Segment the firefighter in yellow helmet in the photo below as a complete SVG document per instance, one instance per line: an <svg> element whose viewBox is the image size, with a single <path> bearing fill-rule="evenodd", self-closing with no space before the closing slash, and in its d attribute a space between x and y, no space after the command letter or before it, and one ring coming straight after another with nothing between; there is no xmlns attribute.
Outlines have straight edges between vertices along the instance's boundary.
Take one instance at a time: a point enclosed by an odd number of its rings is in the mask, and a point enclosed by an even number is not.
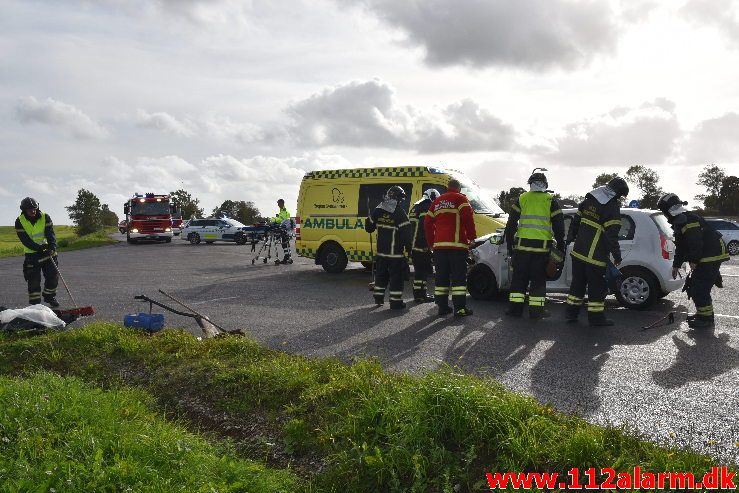
<svg viewBox="0 0 739 493"><path fill-rule="evenodd" d="M56 238L51 218L45 213L39 210L38 201L28 196L21 201L20 208L22 212L15 221L15 229L18 237L22 244L25 255L23 266L24 277L27 282L28 287L29 305L40 304L42 299L51 307L60 306L56 299L56 292L58 284L58 272L52 262L57 261L56 246ZM41 285L41 278L42 272L44 277L44 287L42 292Z"/></svg>
<svg viewBox="0 0 739 493"><path fill-rule="evenodd" d="M564 221L562 212L558 203L548 191L548 182L544 173L533 173L528 180L530 191L522 194L517 203L513 205L505 230L504 236L508 249L512 254L513 271L510 289L508 315L520 318L523 314L527 290L529 295L529 314L532 319L548 318L549 314L545 309L547 271L553 239L561 250L564 246Z"/></svg>

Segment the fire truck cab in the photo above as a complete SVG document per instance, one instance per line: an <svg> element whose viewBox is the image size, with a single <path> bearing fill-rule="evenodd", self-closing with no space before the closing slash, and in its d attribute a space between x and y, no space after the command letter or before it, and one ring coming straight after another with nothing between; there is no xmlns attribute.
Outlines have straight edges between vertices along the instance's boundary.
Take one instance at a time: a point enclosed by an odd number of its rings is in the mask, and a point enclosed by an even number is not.
<svg viewBox="0 0 739 493"><path fill-rule="evenodd" d="M140 194L136 192L124 205L124 213L126 217L127 243L137 243L142 240L147 240L171 242L173 236L172 219L172 214L176 207L172 202L169 195L157 195L153 193Z"/></svg>

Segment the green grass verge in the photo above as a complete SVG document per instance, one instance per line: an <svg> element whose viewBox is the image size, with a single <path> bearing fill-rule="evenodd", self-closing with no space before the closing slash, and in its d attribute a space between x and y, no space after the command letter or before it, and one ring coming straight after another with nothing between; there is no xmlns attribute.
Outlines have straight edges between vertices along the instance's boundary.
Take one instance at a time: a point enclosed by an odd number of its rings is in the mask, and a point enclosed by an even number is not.
<svg viewBox="0 0 739 493"><path fill-rule="evenodd" d="M308 474L311 491L361 492L483 491L485 471L551 471L563 473L573 467L611 467L620 472L639 466L646 471L690 471L701 475L714 464L711 458L683 450L661 448L623 430L593 426L579 418L559 414L532 399L508 392L498 382L457 374L447 369L416 377L386 373L376 362L362 361L349 366L333 359L309 359L267 349L248 339L232 337L199 341L185 332L168 330L151 337L111 324L100 323L83 328L31 338L15 335L0 335L0 373L14 375L44 370L77 376L92 384L112 388L128 385L141 387L157 397L158 404L201 425L201 416L224 416L232 426L261 420L278 432L275 447L296 463L304 460L325 465L319 474ZM234 436L232 427L221 429L211 422L208 428L225 436ZM235 438L249 443L251 431ZM246 455L254 454L253 446L239 449Z"/></svg>
<svg viewBox="0 0 739 493"><path fill-rule="evenodd" d="M117 228L109 227L102 230L88 235L78 236L75 232L72 226L59 225L54 227L57 238L57 242L59 251L70 251L112 244L118 243L113 239L109 235L115 232ZM13 226L0 226L0 258L4 257L17 256L23 255L23 249Z"/></svg>
<svg viewBox="0 0 739 493"><path fill-rule="evenodd" d="M154 399L143 391L126 389L110 391L95 389L75 378L42 373L32 375L27 379L0 378L0 491L37 492L60 491L213 492L290 492L296 490L297 478L288 472L271 470L253 462L236 458L227 445L216 446L176 425L161 418L154 410Z"/></svg>

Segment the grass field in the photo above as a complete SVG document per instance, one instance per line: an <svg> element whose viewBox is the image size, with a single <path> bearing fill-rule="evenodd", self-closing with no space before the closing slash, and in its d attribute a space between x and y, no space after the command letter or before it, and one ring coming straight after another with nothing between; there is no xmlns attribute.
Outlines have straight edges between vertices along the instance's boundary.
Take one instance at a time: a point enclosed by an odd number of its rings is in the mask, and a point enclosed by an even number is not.
<svg viewBox="0 0 739 493"><path fill-rule="evenodd" d="M132 403L122 406L152 425L163 416L205 433L214 448L225 439L233 441L233 448L211 450L199 441L198 449L215 463L234 461L233 468L250 467L241 463L253 460L272 469L257 470L288 485L292 475L280 476L274 469L292 470L302 479L294 491L317 492L444 492L487 491L483 473L499 471L549 471L563 474L572 467L611 467L618 471L630 471L635 465L646 471L690 471L701 475L712 466L715 460L689 451L657 447L625 430L593 426L576 417L562 415L530 398L513 394L494 381L459 374L449 368L419 377L389 374L373 361L362 361L348 366L334 359L310 359L267 349L246 338L228 337L200 341L183 331L167 330L151 337L111 323L98 323L83 328L33 337L0 333L0 375L30 378L29 391L46 382L54 388L69 388L72 396L105 388L111 398L124 394L158 412L146 411ZM105 472L90 491L120 491L119 482L111 471L118 457L127 457L138 435L151 436L133 426L120 428L116 442L91 432L72 449L57 449L66 413L46 413L48 424L36 425L38 410L48 408L40 390L35 397L0 402L0 416L15 405L28 409L10 424L25 430L51 429L51 439L36 438L24 446L24 461L1 467L23 478L43 478L52 458L62 454L70 468L88 468L97 463ZM191 481L170 471L166 461L157 464L151 456L152 470L139 482L141 492L169 481ZM72 421L90 423L101 410L97 406L69 403L80 414ZM120 419L120 406L111 406L102 419L110 423ZM177 455L180 451L162 437L159 449ZM230 491L215 486L220 474L230 474L228 467L211 479L214 491ZM37 372L52 372L79 380L59 380ZM25 380L6 380L2 385L26 386ZM246 488L237 491L280 491L275 489ZM132 458L130 467L144 459ZM190 491L212 491L194 486ZM120 389L138 389L128 395Z"/></svg>
<svg viewBox="0 0 739 493"><path fill-rule="evenodd" d="M57 242L59 251L70 251L116 243L117 242L108 236L117 230L111 227L93 234L82 236L77 236L72 226L59 225L54 227L57 238ZM0 226L0 257L18 256L23 255L23 249L13 226Z"/></svg>

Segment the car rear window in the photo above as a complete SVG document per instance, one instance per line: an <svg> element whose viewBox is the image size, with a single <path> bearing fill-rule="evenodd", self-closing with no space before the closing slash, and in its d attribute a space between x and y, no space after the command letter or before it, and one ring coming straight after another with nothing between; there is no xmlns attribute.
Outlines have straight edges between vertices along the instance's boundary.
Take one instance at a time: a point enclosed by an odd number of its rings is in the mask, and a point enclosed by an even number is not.
<svg viewBox="0 0 739 493"><path fill-rule="evenodd" d="M654 213L651 217L661 233L667 237L673 240L673 232L671 227L666 217L661 213Z"/></svg>

